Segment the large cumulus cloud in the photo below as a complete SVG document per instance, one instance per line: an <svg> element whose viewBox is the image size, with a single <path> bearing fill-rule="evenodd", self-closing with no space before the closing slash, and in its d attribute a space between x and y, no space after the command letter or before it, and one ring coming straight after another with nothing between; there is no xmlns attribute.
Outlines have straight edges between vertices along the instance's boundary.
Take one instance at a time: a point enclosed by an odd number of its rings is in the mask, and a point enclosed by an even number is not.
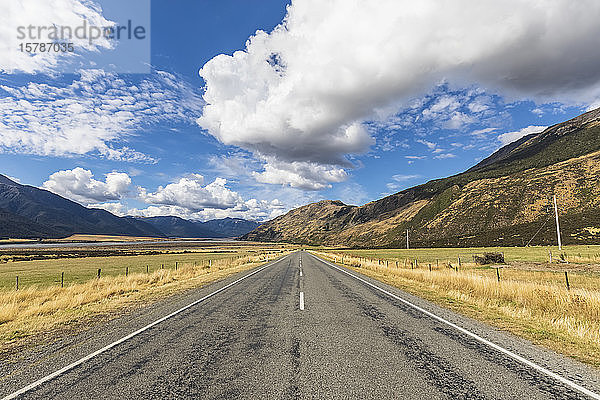
<svg viewBox="0 0 600 400"><path fill-rule="evenodd" d="M374 141L362 124L365 120L384 117L402 107L407 101L423 94L442 80L456 86L480 86L512 98L527 98L539 101L590 102L598 97L600 81L600 52L595 51L600 33L597 17L600 13L600 2L593 0L507 0L503 1L387 0L294 0L285 19L271 34L259 31L247 41L246 48L231 55L219 55L205 64L199 72L206 83L204 98L206 105L197 123L224 144L238 146L254 153L264 164L264 171L255 176L263 182L280 183L311 189L320 189L345 178L339 170L352 166L347 156L367 151Z"/></svg>

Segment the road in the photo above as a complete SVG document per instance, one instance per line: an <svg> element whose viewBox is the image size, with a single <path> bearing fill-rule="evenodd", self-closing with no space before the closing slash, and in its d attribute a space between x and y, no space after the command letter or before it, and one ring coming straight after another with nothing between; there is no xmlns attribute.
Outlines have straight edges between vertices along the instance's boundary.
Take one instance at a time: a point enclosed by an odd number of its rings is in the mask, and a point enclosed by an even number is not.
<svg viewBox="0 0 600 400"><path fill-rule="evenodd" d="M588 367L446 310L396 289L325 262L304 251L299 251L263 267L175 297L91 329L77 336L33 350L0 367L0 397L8 396L30 385L18 398L31 399L327 399L584 399L593 397L600 387L598 373ZM567 384L492 347L505 349L568 380ZM582 386L593 392L586 395L568 383ZM140 332L115 344L118 340L135 331ZM491 342L492 346L473 337L470 333ZM89 355L104 348L98 355Z"/></svg>

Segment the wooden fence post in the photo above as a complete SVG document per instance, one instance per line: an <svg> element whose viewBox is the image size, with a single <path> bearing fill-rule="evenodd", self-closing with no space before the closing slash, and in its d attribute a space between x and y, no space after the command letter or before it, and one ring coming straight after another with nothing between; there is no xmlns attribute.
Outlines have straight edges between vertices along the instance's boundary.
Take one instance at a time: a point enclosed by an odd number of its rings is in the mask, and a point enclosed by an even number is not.
<svg viewBox="0 0 600 400"><path fill-rule="evenodd" d="M499 267L496 267L497 281L500 282L500 280Z"/></svg>
<svg viewBox="0 0 600 400"><path fill-rule="evenodd" d="M65 271L61 272L61 288L65 287L64 286L64 272Z"/></svg>
<svg viewBox="0 0 600 400"><path fill-rule="evenodd" d="M128 267L126 267L126 272L125 270L126 274L125 274L127 278L128 274Z"/></svg>
<svg viewBox="0 0 600 400"><path fill-rule="evenodd" d="M17 274L16 279L16 289L18 292L19 288L19 278Z"/></svg>
<svg viewBox="0 0 600 400"><path fill-rule="evenodd" d="M570 290L570 286L569 282L568 275L567 271L564 272L565 276L567 290Z"/></svg>
<svg viewBox="0 0 600 400"><path fill-rule="evenodd" d="M176 260L175 265L175 269L177 272L178 268L178 263Z"/></svg>
<svg viewBox="0 0 600 400"><path fill-rule="evenodd" d="M101 275L101 270L99 267L97 274L97 279L100 279Z"/></svg>
<svg viewBox="0 0 600 400"><path fill-rule="evenodd" d="M146 268L146 272L149 273L149 265L147 265Z"/></svg>
<svg viewBox="0 0 600 400"><path fill-rule="evenodd" d="M428 264L429 268L430 273L432 271L432 267L431 263Z"/></svg>

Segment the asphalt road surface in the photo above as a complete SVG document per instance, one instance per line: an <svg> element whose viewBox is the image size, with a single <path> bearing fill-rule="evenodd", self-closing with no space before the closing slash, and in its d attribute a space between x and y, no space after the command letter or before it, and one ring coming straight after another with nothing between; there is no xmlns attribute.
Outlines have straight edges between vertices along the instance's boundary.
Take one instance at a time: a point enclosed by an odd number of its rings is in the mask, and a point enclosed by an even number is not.
<svg viewBox="0 0 600 400"><path fill-rule="evenodd" d="M600 392L599 375L595 370L519 339L436 306L406 293L318 259L306 252L296 252L265 266L165 300L63 340L16 355L0 364L0 397L39 399L367 399L587 399Z"/></svg>

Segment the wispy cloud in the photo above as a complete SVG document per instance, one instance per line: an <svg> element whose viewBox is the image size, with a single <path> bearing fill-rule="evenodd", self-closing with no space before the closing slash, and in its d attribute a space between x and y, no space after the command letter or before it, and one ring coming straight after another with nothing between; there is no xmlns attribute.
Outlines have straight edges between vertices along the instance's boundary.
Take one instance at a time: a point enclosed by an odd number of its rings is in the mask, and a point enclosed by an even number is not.
<svg viewBox="0 0 600 400"><path fill-rule="evenodd" d="M498 136L498 140L500 141L502 145L506 145L520 139L525 136L529 135L529 134L541 132L547 128L546 126L528 126L518 131L508 132L502 134Z"/></svg>
<svg viewBox="0 0 600 400"><path fill-rule="evenodd" d="M421 175L413 174L396 174L391 177L392 182L387 183L386 186L390 191L396 191L404 187L407 182L413 181L422 177Z"/></svg>
<svg viewBox="0 0 600 400"><path fill-rule="evenodd" d="M444 154L440 154L434 157L436 159L445 159L456 158L456 155L452 153L442 153Z"/></svg>
<svg viewBox="0 0 600 400"><path fill-rule="evenodd" d="M156 161L152 156L141 153L125 145L127 140L150 126L164 122L187 122L191 124L204 102L190 86L170 73L159 71L148 77L134 82L117 75L99 70L80 71L80 77L64 85L31 82L22 86L0 85L0 114L2 118L0 125L0 151L66 157L76 155L98 155L108 159L147 163L152 163Z"/></svg>

